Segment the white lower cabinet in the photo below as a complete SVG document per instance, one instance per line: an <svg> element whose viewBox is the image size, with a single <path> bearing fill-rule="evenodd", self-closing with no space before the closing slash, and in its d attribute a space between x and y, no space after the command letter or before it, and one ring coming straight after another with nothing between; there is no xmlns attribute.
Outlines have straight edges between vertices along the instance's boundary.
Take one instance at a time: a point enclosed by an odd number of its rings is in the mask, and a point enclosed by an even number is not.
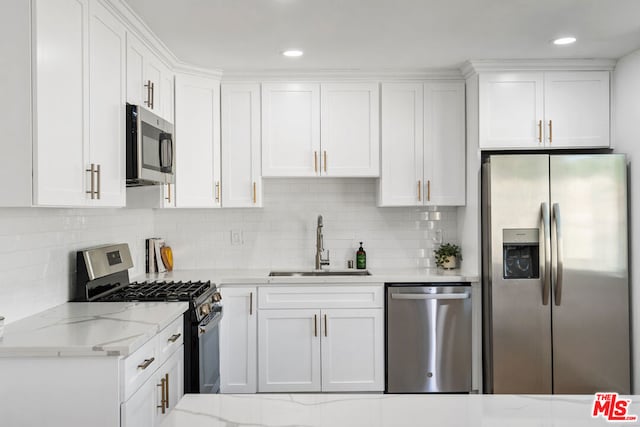
<svg viewBox="0 0 640 427"><path fill-rule="evenodd" d="M321 354L322 366L322 391L330 392L353 391L378 391L384 388L384 322L382 309L328 309L321 312L322 320Z"/></svg>
<svg viewBox="0 0 640 427"><path fill-rule="evenodd" d="M259 289L258 334L258 392L313 392L382 391L384 387L384 326L383 319L382 286L343 286L333 287L264 287Z"/></svg>
<svg viewBox="0 0 640 427"><path fill-rule="evenodd" d="M184 393L184 353L181 346L180 351L176 351L121 407L121 427L158 426L175 406Z"/></svg>
<svg viewBox="0 0 640 427"><path fill-rule="evenodd" d="M257 312L256 308L257 296L257 287L253 286L221 287L221 293L224 303L224 314L221 320L220 329L220 393L257 393Z"/></svg>

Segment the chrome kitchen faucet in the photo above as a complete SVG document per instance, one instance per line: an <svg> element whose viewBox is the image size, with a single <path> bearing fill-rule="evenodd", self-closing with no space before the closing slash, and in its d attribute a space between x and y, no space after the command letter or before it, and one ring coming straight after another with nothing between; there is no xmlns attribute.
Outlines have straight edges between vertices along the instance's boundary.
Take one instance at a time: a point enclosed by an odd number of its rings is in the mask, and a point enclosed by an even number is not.
<svg viewBox="0 0 640 427"><path fill-rule="evenodd" d="M323 219L322 215L319 215L317 221L317 233L316 246L315 265L315 269L318 270L322 269L322 266L330 264L329 254L329 250L326 251L326 258L323 258L324 247L323 246L323 236L322 232L323 224Z"/></svg>

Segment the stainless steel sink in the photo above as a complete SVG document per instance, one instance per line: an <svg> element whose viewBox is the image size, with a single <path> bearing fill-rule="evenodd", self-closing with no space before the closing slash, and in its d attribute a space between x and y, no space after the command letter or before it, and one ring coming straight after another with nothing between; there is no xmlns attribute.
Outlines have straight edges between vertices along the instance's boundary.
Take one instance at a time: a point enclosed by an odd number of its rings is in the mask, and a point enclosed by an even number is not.
<svg viewBox="0 0 640 427"><path fill-rule="evenodd" d="M312 270L310 271L271 271L269 274L270 277L316 277L339 276L371 276L370 272L367 270Z"/></svg>

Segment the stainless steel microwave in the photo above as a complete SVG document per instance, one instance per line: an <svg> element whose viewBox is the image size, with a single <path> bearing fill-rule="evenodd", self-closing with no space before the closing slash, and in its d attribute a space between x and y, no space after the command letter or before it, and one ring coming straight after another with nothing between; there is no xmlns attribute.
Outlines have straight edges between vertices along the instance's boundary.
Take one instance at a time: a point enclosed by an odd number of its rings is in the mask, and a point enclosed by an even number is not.
<svg viewBox="0 0 640 427"><path fill-rule="evenodd" d="M126 111L126 186L135 186L174 183L175 167L175 146L173 140L173 124L139 106L127 104Z"/></svg>

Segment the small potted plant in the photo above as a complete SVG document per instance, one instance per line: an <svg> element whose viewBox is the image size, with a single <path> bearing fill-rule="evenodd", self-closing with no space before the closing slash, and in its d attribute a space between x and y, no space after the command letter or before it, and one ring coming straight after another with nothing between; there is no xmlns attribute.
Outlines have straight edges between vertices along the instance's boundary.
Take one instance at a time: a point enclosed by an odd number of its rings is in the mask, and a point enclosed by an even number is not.
<svg viewBox="0 0 640 427"><path fill-rule="evenodd" d="M445 243L440 245L438 249L434 251L436 265L441 268L446 269L454 269L458 267L458 261L463 259L462 258L460 247L454 244L449 243Z"/></svg>

